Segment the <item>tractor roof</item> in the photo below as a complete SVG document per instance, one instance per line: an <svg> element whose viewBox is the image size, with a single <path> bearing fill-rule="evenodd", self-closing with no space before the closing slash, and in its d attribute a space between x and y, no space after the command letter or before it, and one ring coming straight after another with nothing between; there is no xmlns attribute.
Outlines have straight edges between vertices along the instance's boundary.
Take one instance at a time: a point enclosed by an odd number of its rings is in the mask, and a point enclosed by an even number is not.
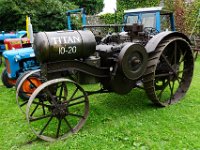
<svg viewBox="0 0 200 150"><path fill-rule="evenodd" d="M170 11L167 11L162 8L164 7L149 7L147 8L138 8L134 9L124 10L124 13L141 13L148 12L146 13L150 12L154 12L159 11L162 13L170 13Z"/></svg>

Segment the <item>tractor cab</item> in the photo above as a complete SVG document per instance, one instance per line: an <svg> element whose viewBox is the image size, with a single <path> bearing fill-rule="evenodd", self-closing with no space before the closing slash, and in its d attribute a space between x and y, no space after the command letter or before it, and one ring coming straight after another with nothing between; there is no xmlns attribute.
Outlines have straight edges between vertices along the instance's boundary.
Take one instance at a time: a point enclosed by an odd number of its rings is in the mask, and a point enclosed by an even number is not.
<svg viewBox="0 0 200 150"><path fill-rule="evenodd" d="M164 10L163 7L152 7L148 8L141 8L125 10L124 13L124 24L129 25L137 24L142 25L144 29L154 30L159 33L159 32L168 30L175 31L175 25L174 21L173 12L167 11Z"/></svg>

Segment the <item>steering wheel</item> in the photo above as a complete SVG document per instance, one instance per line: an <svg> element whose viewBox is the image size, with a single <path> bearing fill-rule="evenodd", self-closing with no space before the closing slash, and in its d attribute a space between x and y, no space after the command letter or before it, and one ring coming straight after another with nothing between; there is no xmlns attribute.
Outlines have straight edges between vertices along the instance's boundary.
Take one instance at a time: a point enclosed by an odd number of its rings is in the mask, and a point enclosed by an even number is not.
<svg viewBox="0 0 200 150"><path fill-rule="evenodd" d="M146 33L145 34L152 36L150 35L155 35L159 33L159 32L156 28L150 27L146 27L142 30Z"/></svg>

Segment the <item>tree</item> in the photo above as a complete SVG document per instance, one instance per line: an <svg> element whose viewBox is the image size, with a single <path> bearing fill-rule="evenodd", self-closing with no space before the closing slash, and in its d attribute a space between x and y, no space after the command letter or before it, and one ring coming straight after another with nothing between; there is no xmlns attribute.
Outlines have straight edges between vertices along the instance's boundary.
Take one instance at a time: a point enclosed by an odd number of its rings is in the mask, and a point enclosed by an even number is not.
<svg viewBox="0 0 200 150"><path fill-rule="evenodd" d="M85 8L87 14L92 15L96 14L102 11L104 4L103 5L103 0L79 0L73 1L75 0L70 0L70 2L72 2L76 5L80 7L78 8Z"/></svg>
<svg viewBox="0 0 200 150"><path fill-rule="evenodd" d="M67 1L57 0L23 0L25 1L17 0L0 0L0 29L5 31L18 30L25 29L25 16L28 15L31 17L31 21L33 25L33 29L36 31L46 30L44 31L57 30L64 29L66 26L66 16L65 12L70 9L73 9L77 6L75 6L71 3Z"/></svg>
<svg viewBox="0 0 200 150"><path fill-rule="evenodd" d="M117 0L117 9L120 11L124 11L126 9L132 9L140 7L147 7L154 6L158 6L160 2L160 0L125 0L127 1L123 0Z"/></svg>
<svg viewBox="0 0 200 150"><path fill-rule="evenodd" d="M189 34L192 34L200 36L200 18L198 18L200 14L200 1L198 0L196 0L192 3L187 5L187 9L185 15L186 20L187 30ZM192 33L193 32L195 33Z"/></svg>

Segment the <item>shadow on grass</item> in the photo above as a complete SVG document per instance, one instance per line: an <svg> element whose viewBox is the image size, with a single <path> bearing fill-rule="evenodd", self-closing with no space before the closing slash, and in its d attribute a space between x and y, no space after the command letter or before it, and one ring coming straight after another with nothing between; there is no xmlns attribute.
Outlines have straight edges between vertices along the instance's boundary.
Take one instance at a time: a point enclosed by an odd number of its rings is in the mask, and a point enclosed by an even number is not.
<svg viewBox="0 0 200 150"><path fill-rule="evenodd" d="M42 143L40 142L44 143L45 141L42 140L37 137L33 139L29 139L31 140L27 139L27 141L24 142L19 144L18 146L21 148L31 145L37 143Z"/></svg>
<svg viewBox="0 0 200 150"><path fill-rule="evenodd" d="M100 94L93 96L89 97L90 101L90 113L85 130L92 128L96 128L102 124L103 123L117 120L121 118L126 118L130 117L131 118L141 114L146 115L144 116L149 115L153 113L154 109L159 109L162 107L155 106L149 99L146 95L145 91L140 89L134 89L129 93L125 95L119 95L114 93Z"/></svg>

